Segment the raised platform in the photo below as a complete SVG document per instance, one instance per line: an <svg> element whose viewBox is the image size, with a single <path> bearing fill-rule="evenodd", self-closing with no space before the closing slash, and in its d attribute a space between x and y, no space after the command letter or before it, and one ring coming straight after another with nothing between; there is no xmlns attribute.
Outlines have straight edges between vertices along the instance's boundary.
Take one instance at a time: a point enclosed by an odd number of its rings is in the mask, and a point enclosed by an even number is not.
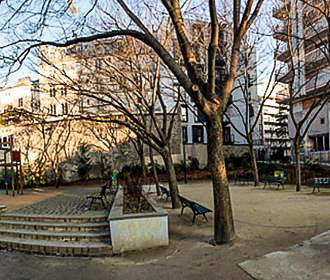
<svg viewBox="0 0 330 280"><path fill-rule="evenodd" d="M8 250L14 250L36 254L45 254L63 256L107 256L112 254L112 248L110 238L109 224L106 221L107 215L81 216L55 216L33 215L18 215L17 213L9 214L0 214L0 248Z"/></svg>
<svg viewBox="0 0 330 280"><path fill-rule="evenodd" d="M109 225L107 221L108 211L101 207L93 210L89 210L89 202L86 196L96 190L64 190L62 194L48 198L15 210L0 213L0 249L21 251L26 253L54 255L61 256L107 256L112 255L112 250Z"/></svg>

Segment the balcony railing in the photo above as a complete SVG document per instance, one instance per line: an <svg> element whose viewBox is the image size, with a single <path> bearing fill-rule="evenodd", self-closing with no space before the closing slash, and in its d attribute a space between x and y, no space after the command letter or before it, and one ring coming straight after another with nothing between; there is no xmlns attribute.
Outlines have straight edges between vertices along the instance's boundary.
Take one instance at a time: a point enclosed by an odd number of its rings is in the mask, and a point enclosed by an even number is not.
<svg viewBox="0 0 330 280"><path fill-rule="evenodd" d="M328 85L330 80L328 72L320 72L319 74L311 79L307 82L305 88L306 86L306 91L314 90L315 89ZM329 70L330 70L330 69L326 68Z"/></svg>
<svg viewBox="0 0 330 280"><path fill-rule="evenodd" d="M317 61L321 60L327 57L328 56L328 52L326 47L324 46L321 47L305 55L305 58L306 64Z"/></svg>
<svg viewBox="0 0 330 280"><path fill-rule="evenodd" d="M320 34L321 31L328 28L328 24L325 18L323 16L318 22L313 25L306 28L304 32L305 39L306 38L310 38L316 35Z"/></svg>

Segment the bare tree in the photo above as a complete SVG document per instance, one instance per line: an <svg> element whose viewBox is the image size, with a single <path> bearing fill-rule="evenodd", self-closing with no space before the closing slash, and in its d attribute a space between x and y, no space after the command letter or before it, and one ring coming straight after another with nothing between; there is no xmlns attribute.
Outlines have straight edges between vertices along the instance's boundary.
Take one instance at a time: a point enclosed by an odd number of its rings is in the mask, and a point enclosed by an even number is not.
<svg viewBox="0 0 330 280"><path fill-rule="evenodd" d="M317 118L322 112L327 109L325 105L328 104L329 98L327 91L329 87L328 68L330 64L329 49L330 28L329 21L329 4L325 1L296 1L286 2L286 8L278 9L284 13L286 22L285 28L276 31L276 38L287 41L287 46L286 51L276 57L287 63L289 71L280 76L279 80L289 84L289 98L286 103L289 104L289 132L293 142L295 159L296 175L296 191L300 191L301 187L301 148L305 149L307 143L306 137L311 129L321 130L316 122Z"/></svg>
<svg viewBox="0 0 330 280"><path fill-rule="evenodd" d="M265 62L273 52L271 48L271 53L265 50L263 54L257 61L256 56L256 48L261 49L265 48L265 42L260 37L256 38L249 37L244 40L243 52L241 54L241 59L242 65L240 69L238 77L236 81L237 86L236 86L232 96L232 100L226 112L226 116L234 130L248 143L249 152L254 178L254 185L259 186L259 178L255 145L255 140L262 140L262 136L263 132L258 130L259 129L259 125L262 121L262 117L264 106L267 101L273 94L278 82L273 80L276 72L277 66L276 61L270 70L268 63L266 69L264 66ZM263 92L257 92L257 87L260 83L257 78L259 72L260 75L259 79L263 80L264 88ZM232 116L236 116L239 121L234 122ZM261 69L257 69L258 66L263 68ZM269 48L269 44L267 44L267 48Z"/></svg>
<svg viewBox="0 0 330 280"><path fill-rule="evenodd" d="M202 72L198 65L195 53L189 35L184 14L186 5L177 0L162 0L160 8L155 10L168 15L175 32L182 58L183 64L179 63L173 56L171 50L162 45L155 34L156 26L151 23L150 30L140 16L143 12L139 13L128 6L124 0L118 0L107 6L103 5L100 14L109 15L113 20L112 29L102 30L96 26L90 28L90 36L79 32L75 38L71 39L66 35L65 39L55 40L33 40L20 38L2 46L4 51L13 46L17 48L15 57L5 55L5 60L14 65L13 71L19 62L24 60L32 49L43 45L68 46L100 39L121 36L131 36L141 41L150 47L161 59L206 117L208 137L208 154L212 173L214 205L214 238L216 243L226 243L232 241L235 235L230 196L224 161L223 147L222 122L223 115L233 89L238 70L241 44L243 38L256 19L264 1L260 0L248 0L243 3L239 0L231 1L230 15L232 24L227 27L232 32L232 39L226 64L228 68L228 75L222 78L221 85L216 83L216 60L217 54L224 54L228 50L219 50L219 34L218 7L222 8L221 3L217 5L216 0L210 0L202 6L208 10L207 18L210 22L210 41L208 49L208 64L207 78L203 79ZM10 6L10 14L3 19L5 30L12 22L17 23L18 15L22 23L31 23L28 19L32 17L33 28L38 29L30 33L41 34L47 29L43 23L49 22L47 17L56 17L57 23L61 22L61 5L52 5L51 1L41 7L36 7L37 11L33 11L29 1L25 1L27 5ZM95 5L84 15L83 22L77 20L70 27L78 26L78 31L83 30L80 26L86 22L89 14L96 15L90 11ZM122 20L118 20L118 14L113 7L114 3L118 4L127 17ZM24 11L28 12L23 20L22 14ZM63 25L63 34L67 35L64 28L69 25ZM221 86L221 93L216 89ZM57 10L51 14L52 8ZM102 21L102 17L98 17L98 21ZM68 8L62 6L62 11ZM29 34L29 38L34 37Z"/></svg>

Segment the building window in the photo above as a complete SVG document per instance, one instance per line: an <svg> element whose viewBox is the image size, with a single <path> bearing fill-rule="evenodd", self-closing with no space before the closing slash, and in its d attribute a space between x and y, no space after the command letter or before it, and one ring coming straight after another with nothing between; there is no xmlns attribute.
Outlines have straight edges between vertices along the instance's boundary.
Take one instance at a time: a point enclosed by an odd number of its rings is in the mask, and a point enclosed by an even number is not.
<svg viewBox="0 0 330 280"><path fill-rule="evenodd" d="M324 124L325 122L325 118L320 118L320 124Z"/></svg>
<svg viewBox="0 0 330 280"><path fill-rule="evenodd" d="M50 97L56 97L56 89L54 85L51 85L50 88Z"/></svg>
<svg viewBox="0 0 330 280"><path fill-rule="evenodd" d="M311 136L309 137L312 144L312 147L313 151L328 151L329 149L329 134L322 134L324 135L319 135Z"/></svg>
<svg viewBox="0 0 330 280"><path fill-rule="evenodd" d="M203 134L204 130L203 126L192 126L192 137L193 143L203 143L203 137L204 139Z"/></svg>
<svg viewBox="0 0 330 280"><path fill-rule="evenodd" d="M182 128L182 139L183 143L188 143L188 139L187 128L188 127L184 126Z"/></svg>
<svg viewBox="0 0 330 280"><path fill-rule="evenodd" d="M8 142L7 137L3 137L3 146L6 147L8 146L7 140Z"/></svg>
<svg viewBox="0 0 330 280"><path fill-rule="evenodd" d="M196 108L195 112L196 112L194 119L195 122L198 122L205 123L205 116L203 112L201 111L196 107L194 108Z"/></svg>
<svg viewBox="0 0 330 280"><path fill-rule="evenodd" d="M187 105L181 105L181 121L184 122L188 122L188 110Z"/></svg>
<svg viewBox="0 0 330 280"><path fill-rule="evenodd" d="M62 104L62 113L63 115L68 114L68 104L66 103L64 104Z"/></svg>
<svg viewBox="0 0 330 280"><path fill-rule="evenodd" d="M50 114L52 115L56 115L56 106L57 105L53 104L51 105L50 106Z"/></svg>
<svg viewBox="0 0 330 280"><path fill-rule="evenodd" d="M95 64L96 69L99 70L101 69L102 61L100 59L96 59Z"/></svg>
<svg viewBox="0 0 330 280"><path fill-rule="evenodd" d="M18 107L23 107L23 98L19 98L18 101Z"/></svg>
<svg viewBox="0 0 330 280"><path fill-rule="evenodd" d="M67 96L67 89L64 85L62 88L61 86L61 95L63 96Z"/></svg>
<svg viewBox="0 0 330 280"><path fill-rule="evenodd" d="M231 131L230 127L224 127L223 130L223 140L224 144L232 144L233 142L231 138Z"/></svg>

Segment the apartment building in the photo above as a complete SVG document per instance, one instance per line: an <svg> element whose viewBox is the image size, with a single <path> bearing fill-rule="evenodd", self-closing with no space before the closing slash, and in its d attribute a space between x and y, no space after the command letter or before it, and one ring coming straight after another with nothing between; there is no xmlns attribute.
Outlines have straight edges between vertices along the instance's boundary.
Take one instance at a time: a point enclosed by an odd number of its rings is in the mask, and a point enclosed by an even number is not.
<svg viewBox="0 0 330 280"><path fill-rule="evenodd" d="M8 112L15 109L24 110L31 112L38 112L40 107L40 95L39 82L38 80L32 81L30 77L22 77L17 82L10 85L6 87L0 88L0 97L1 95L0 104L0 113Z"/></svg>
<svg viewBox="0 0 330 280"><path fill-rule="evenodd" d="M259 98L257 92L257 79L256 48L246 46L246 49L242 48L241 64L231 99L231 105L229 105L223 124L223 135L225 154L229 156L230 154L239 155L248 152L247 143L246 139L239 134L237 130L245 133L245 125L249 125L254 122L259 106ZM181 88L178 90L183 97L183 101L181 105L181 117L184 148L188 157L195 157L199 159L202 166L207 163L207 152L206 148L207 140L207 134L205 120L203 113L199 111L190 97ZM205 79L207 79L207 49L210 29L206 22L193 20L189 25L192 43L196 53L198 62L204 73ZM227 69L224 61L228 59L229 53L219 53L216 61L217 73L217 82L221 83L222 76L226 75ZM226 46L230 44L231 36L230 32L226 32L226 28L221 24L219 39L219 45L224 49L230 49ZM259 130L260 126L258 124L256 129L253 133L253 138L256 143L260 141L262 134Z"/></svg>
<svg viewBox="0 0 330 280"><path fill-rule="evenodd" d="M316 100L322 99L329 94L330 65L329 60L328 36L329 28L326 16L326 12L329 7L329 2L320 0L307 1L293 0L287 0L283 1L279 1L278 5L274 8L273 15L280 23L273 37L282 42L281 50L276 55L276 59L282 63L282 73L279 75L278 80L289 85L291 98L293 102L293 111L297 120L301 120L311 108ZM330 162L330 147L329 143L330 123L330 104L327 102L316 117L303 140L303 146L301 152L302 156L308 159L314 159L320 162ZM290 138L294 137L295 129L291 119L289 119L289 130ZM314 112L320 108L317 106Z"/></svg>
<svg viewBox="0 0 330 280"><path fill-rule="evenodd" d="M258 158L261 160L279 160L284 158L290 156L290 140L288 132L288 105L283 103L284 100L288 98L288 92L286 88L281 86L276 86L276 87L270 97L266 99L262 109L261 119L260 126L260 130L263 131L262 140L262 148L258 150Z"/></svg>
<svg viewBox="0 0 330 280"><path fill-rule="evenodd" d="M92 124L87 121L80 121L76 118L82 116L87 119L95 116L104 117L123 118L123 114L110 104L124 104L131 112L144 113L142 107L136 108L148 99L147 95L150 93L150 86L144 83L143 88L146 94L146 99L139 98L138 94L127 95L124 90L130 86L126 81L134 78L134 74L126 79L116 74L113 68L117 67L118 71L128 71L125 63L123 49L117 45L125 43L129 45L125 50L136 47L133 42L124 41L102 40L96 42L84 43L64 48L43 46L40 50L41 62L39 66L38 97L38 122L34 126L38 131L33 132L26 127L22 129L12 122L0 127L1 136L5 139L13 135L22 151L25 162L31 162L35 160L39 160L42 155L42 146L46 144L49 149L48 156L53 155L60 160L66 160L74 155L81 143L87 143L106 151L115 149L114 145L119 145L128 140L131 134L125 127L119 125L116 131L106 123ZM35 91L33 83L22 92L20 85L22 81L17 84L2 90L12 93L12 99L4 99L4 95L0 96L0 100L8 107L16 107L21 106L21 95L24 94L24 104L28 105L25 101L29 100L29 106L25 108L28 113L33 111ZM172 107L177 103L173 99L173 80L164 75L164 81L160 86L166 85L162 88L163 98L169 114L173 115ZM181 155L181 130L180 120L176 120L174 126L172 151L174 155ZM155 104L156 115L161 119L161 105ZM131 146L131 150L127 154L127 165L134 152ZM52 139L43 138L42 131L50 135ZM120 53L113 53L117 47ZM141 54L140 61L145 58ZM60 145L64 148L59 151Z"/></svg>

